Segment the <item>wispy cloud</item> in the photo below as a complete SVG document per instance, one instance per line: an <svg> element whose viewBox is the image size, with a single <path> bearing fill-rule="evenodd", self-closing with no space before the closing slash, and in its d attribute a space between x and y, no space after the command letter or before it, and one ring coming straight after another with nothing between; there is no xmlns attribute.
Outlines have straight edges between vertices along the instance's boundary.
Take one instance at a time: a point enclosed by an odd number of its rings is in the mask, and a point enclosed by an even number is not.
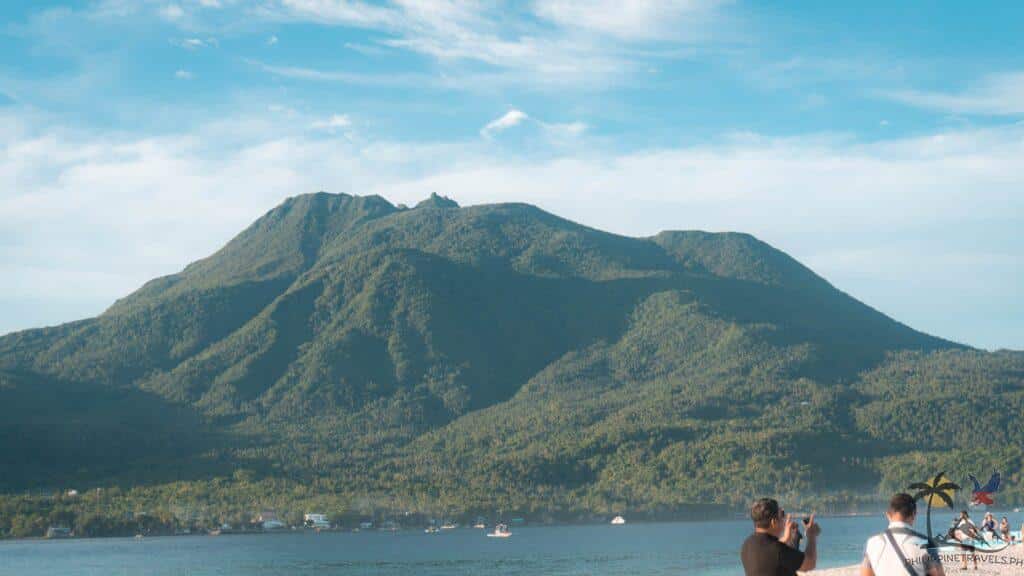
<svg viewBox="0 0 1024 576"><path fill-rule="evenodd" d="M582 136L589 127L586 123L580 122L570 122L566 123L541 123L542 127L551 135L557 138L574 138Z"/></svg>
<svg viewBox="0 0 1024 576"><path fill-rule="evenodd" d="M588 127L584 122L547 122L531 117L523 111L513 108L501 116L489 122L480 129L480 135L487 139L492 139L500 133L528 122L541 129L543 135L552 143L566 143L581 136L587 131Z"/></svg>
<svg viewBox="0 0 1024 576"><path fill-rule="evenodd" d="M212 40L207 41L196 37L191 37L174 41L173 43L183 48L194 50L210 46L214 43Z"/></svg>
<svg viewBox="0 0 1024 576"><path fill-rule="evenodd" d="M269 46L273 46L277 44L278 44L279 40L277 36L275 35L271 35L268 39L267 37L266 44Z"/></svg>
<svg viewBox="0 0 1024 576"><path fill-rule="evenodd" d="M566 28L585 31L631 41L649 40L692 41L706 39L721 6L729 2L722 0L637 0L626 2L619 0L539 0L534 3L534 10L538 16Z"/></svg>
<svg viewBox="0 0 1024 576"><path fill-rule="evenodd" d="M1011 116L1024 115L1024 72L1011 72L987 76L966 90L957 93L949 92L913 90L894 91L883 93L890 99L916 107L958 114L970 114L1000 116Z"/></svg>
<svg viewBox="0 0 1024 576"><path fill-rule="evenodd" d="M187 70L181 69L177 69L174 74L175 78L182 80L189 80L193 78L193 74Z"/></svg>
<svg viewBox="0 0 1024 576"><path fill-rule="evenodd" d="M185 16L185 12L179 5L171 3L173 4L167 4L161 7L158 11L160 17L168 21L177 21L181 19Z"/></svg>
<svg viewBox="0 0 1024 576"><path fill-rule="evenodd" d="M370 56L381 56L389 53L388 49L381 46L362 43L347 42L344 46L349 49L362 54Z"/></svg>
<svg viewBox="0 0 1024 576"><path fill-rule="evenodd" d="M352 124L351 118L346 114L334 114L326 119L321 120L317 120L311 123L312 128L321 130L334 131L349 128Z"/></svg>
<svg viewBox="0 0 1024 576"><path fill-rule="evenodd" d="M499 132L506 130L520 124L529 118L527 114L517 109L510 109L500 117L495 119L484 126L480 131L481 136L488 138Z"/></svg>
<svg viewBox="0 0 1024 576"><path fill-rule="evenodd" d="M486 139L491 139L499 133L521 125L528 122L540 128L544 136L554 143L564 143L583 135L588 128L587 124L580 122L549 123L532 117L519 109L511 108L504 114L488 123L480 129L480 135Z"/></svg>
<svg viewBox="0 0 1024 576"><path fill-rule="evenodd" d="M351 0L280 0L271 12L281 18L313 21L322 24L368 29L384 33L378 44L427 55L442 63L474 62L514 73L530 71L517 77L522 81L549 84L617 81L627 76L636 66L633 50L640 46L650 51L668 50L676 53L678 46L703 40L723 2L715 0L613 2L609 0L590 2L560 0L524 5L509 2L483 3L448 0L396 1L372 4Z"/></svg>
<svg viewBox="0 0 1024 576"><path fill-rule="evenodd" d="M259 68L272 75L285 78L323 82L333 82L356 85L379 86L428 86L434 84L438 78L422 74L372 74L360 73L337 70L326 70L308 67L271 65L255 60L245 60L250 64Z"/></svg>

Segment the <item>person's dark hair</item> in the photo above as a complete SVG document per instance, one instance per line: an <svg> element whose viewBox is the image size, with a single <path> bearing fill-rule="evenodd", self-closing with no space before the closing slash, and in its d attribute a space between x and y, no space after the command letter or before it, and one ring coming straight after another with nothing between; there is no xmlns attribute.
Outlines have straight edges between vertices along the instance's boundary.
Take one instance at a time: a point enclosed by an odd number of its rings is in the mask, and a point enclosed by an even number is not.
<svg viewBox="0 0 1024 576"><path fill-rule="evenodd" d="M889 512L898 514L904 518L908 518L916 516L917 506L915 499L910 495L906 493L896 493L891 499L889 505Z"/></svg>
<svg viewBox="0 0 1024 576"><path fill-rule="evenodd" d="M764 529L771 527L771 521L776 518L779 514L780 509L777 501L769 498L761 498L753 503L750 510L750 515L755 527Z"/></svg>

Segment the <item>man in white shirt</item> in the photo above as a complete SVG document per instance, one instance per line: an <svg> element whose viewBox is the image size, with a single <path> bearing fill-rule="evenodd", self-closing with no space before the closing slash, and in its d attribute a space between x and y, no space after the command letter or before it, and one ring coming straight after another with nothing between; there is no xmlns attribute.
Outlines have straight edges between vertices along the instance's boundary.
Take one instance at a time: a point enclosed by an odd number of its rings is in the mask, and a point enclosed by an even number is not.
<svg viewBox="0 0 1024 576"><path fill-rule="evenodd" d="M860 569L860 576L946 576L938 557L930 554L927 548L927 537L913 530L912 526L916 517L916 502L910 494L901 493L892 496L887 513L889 525L886 531L869 539L866 546L864 559Z"/></svg>

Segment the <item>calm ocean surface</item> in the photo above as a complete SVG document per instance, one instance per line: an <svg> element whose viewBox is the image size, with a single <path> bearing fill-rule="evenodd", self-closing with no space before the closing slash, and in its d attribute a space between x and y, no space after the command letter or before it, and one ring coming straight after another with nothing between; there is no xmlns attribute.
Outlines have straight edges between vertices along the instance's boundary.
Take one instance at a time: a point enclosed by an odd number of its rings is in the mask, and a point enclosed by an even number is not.
<svg viewBox="0 0 1024 576"><path fill-rule="evenodd" d="M396 576L400 575L475 576L500 575L599 575L739 574L738 548L751 529L747 521L724 521L701 523L655 523L651 524L517 527L510 539L487 538L482 530L463 528L430 535L421 532L297 533L239 536L235 535L45 541L0 541L0 575L21 576L37 574L114 576L119 575L216 575L220 576L309 575ZM858 563L867 537L884 528L884 520L880 517L823 518L819 568ZM936 532L948 526L949 516L941 515L934 520Z"/></svg>

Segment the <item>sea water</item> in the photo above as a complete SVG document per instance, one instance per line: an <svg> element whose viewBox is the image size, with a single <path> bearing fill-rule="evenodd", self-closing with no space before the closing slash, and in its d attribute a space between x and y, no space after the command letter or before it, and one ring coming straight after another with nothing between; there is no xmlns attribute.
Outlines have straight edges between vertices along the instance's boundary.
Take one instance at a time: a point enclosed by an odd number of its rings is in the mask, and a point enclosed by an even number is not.
<svg viewBox="0 0 1024 576"><path fill-rule="evenodd" d="M696 523L630 523L626 525L516 526L512 538L487 538L484 530L460 528L429 535L419 531L340 533L289 532L276 534L95 539L0 541L0 575L20 576L41 574L104 576L125 575L263 576L267 575L312 576L373 576L608 575L650 576L676 574L741 575L738 550L752 527L748 521L721 521ZM881 514L874 517L821 518L823 533L819 541L819 567L833 567L859 563L867 537L884 529L885 522ZM936 532L944 532L952 516L939 514L933 521ZM1011 520L1016 528L1024 518L1018 513ZM923 518L916 527L924 531Z"/></svg>

